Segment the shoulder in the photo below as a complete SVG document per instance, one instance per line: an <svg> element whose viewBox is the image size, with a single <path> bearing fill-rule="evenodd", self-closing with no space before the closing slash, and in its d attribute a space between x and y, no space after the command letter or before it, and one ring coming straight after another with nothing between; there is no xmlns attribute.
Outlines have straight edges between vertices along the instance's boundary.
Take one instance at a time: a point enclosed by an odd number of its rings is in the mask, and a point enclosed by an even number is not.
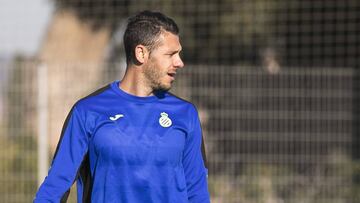
<svg viewBox="0 0 360 203"><path fill-rule="evenodd" d="M166 92L166 96L170 99L168 100L171 100L175 102L182 103L180 104L191 106L196 106L191 102L174 94L170 92Z"/></svg>
<svg viewBox="0 0 360 203"><path fill-rule="evenodd" d="M107 84L107 85L102 87L98 89L86 96L78 100L74 105L75 108L82 110L90 108L97 105L107 98L110 93L111 95L111 84Z"/></svg>
<svg viewBox="0 0 360 203"><path fill-rule="evenodd" d="M189 114L194 115L192 114L197 114L198 112L195 104L174 94L170 92L167 92L167 96L168 96L170 101L179 105L180 105L184 106L187 110Z"/></svg>

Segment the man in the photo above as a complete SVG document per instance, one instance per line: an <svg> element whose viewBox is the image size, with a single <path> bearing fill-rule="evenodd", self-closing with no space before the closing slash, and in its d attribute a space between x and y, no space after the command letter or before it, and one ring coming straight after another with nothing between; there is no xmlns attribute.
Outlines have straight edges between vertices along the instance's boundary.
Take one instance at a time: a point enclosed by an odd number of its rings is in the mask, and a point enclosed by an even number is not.
<svg viewBox="0 0 360 203"><path fill-rule="evenodd" d="M129 19L124 36L124 41L127 60L127 70L122 81L116 81L77 102L72 109L65 122L49 173L37 192L34 202L55 202L66 201L71 186L76 180L77 188L78 202L87 202L106 203L110 202L143 203L181 203L185 202L204 203L210 202L207 184L207 172L203 147L201 129L197 111L194 105L178 98L168 92L175 78L177 71L184 66L179 54L181 50L178 33L178 28L173 20L158 12L144 11Z"/></svg>

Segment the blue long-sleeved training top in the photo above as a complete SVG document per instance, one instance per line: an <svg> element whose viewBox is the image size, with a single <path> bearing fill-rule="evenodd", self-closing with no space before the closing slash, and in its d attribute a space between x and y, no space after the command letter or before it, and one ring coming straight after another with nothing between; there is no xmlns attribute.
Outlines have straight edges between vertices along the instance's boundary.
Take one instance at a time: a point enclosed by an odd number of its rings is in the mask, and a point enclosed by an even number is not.
<svg viewBox="0 0 360 203"><path fill-rule="evenodd" d="M158 92L154 96L144 97L139 97L126 93L119 88L119 81L115 81L107 86L78 101L73 107L66 119L52 163L47 176L36 194L34 202L66 202L71 187L76 180L78 202L108 203L112 202L127 203L183 203L187 202L202 203L210 203L207 181L207 173L202 134L197 109L190 103L182 100L167 92Z"/></svg>

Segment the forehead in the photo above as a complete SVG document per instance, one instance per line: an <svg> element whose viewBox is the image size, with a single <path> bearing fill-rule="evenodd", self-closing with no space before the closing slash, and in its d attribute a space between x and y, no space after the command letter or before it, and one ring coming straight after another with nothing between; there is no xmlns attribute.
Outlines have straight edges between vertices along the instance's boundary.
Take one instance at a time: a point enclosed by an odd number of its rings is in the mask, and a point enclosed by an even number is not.
<svg viewBox="0 0 360 203"><path fill-rule="evenodd" d="M156 50L163 51L179 51L181 50L181 46L179 36L169 32L165 31L161 33L159 37L159 43L156 49Z"/></svg>

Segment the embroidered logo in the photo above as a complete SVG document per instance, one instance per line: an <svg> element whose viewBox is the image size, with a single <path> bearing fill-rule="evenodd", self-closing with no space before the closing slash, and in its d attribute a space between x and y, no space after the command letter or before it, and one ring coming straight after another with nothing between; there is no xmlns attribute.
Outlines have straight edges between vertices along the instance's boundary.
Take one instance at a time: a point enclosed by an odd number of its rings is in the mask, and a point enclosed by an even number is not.
<svg viewBox="0 0 360 203"><path fill-rule="evenodd" d="M109 119L113 121L115 121L119 119L120 118L124 117L124 115L122 114L116 114L114 117L110 116Z"/></svg>
<svg viewBox="0 0 360 203"><path fill-rule="evenodd" d="M161 116L159 119L159 123L162 127L166 128L171 126L172 124L172 120L169 118L167 113L163 112L160 114Z"/></svg>

